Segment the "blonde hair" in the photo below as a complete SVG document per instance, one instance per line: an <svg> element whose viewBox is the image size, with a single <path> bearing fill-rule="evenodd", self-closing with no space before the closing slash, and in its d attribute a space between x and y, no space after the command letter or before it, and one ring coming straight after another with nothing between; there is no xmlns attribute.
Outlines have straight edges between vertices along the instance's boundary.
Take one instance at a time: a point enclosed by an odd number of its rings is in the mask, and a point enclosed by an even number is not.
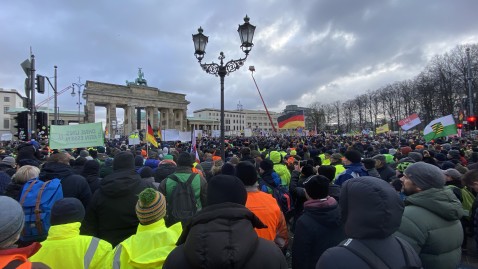
<svg viewBox="0 0 478 269"><path fill-rule="evenodd" d="M17 183L25 183L29 180L38 177L40 173L40 169L38 167L29 165L25 165L21 167L20 167L13 176L12 180Z"/></svg>
<svg viewBox="0 0 478 269"><path fill-rule="evenodd" d="M211 169L211 171L212 175L216 175L221 174L221 170L223 165L224 165L224 163L222 159L221 159L214 161L212 168Z"/></svg>

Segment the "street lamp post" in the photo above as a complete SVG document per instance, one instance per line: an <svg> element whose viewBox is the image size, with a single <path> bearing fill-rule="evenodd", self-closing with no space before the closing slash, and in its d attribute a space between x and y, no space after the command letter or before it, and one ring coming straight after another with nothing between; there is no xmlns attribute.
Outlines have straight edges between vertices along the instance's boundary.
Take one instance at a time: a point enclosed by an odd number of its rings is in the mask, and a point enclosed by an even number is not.
<svg viewBox="0 0 478 269"><path fill-rule="evenodd" d="M466 48L467 62L467 73L468 89L469 107L468 117L474 115L473 106L472 86L472 78L473 80L471 69L470 49L470 48Z"/></svg>
<svg viewBox="0 0 478 269"><path fill-rule="evenodd" d="M82 87L86 86L80 82L80 80L79 79L78 83L72 83L72 89L71 96L74 97L76 93L75 92L75 86L79 87L78 88L78 103L77 101L78 109L78 122L80 125L81 121L81 116L80 111L82 103L81 100L81 87Z"/></svg>
<svg viewBox="0 0 478 269"><path fill-rule="evenodd" d="M220 64L215 63L205 64L201 63L205 53L205 49L208 42L208 37L203 34L203 29L200 27L197 34L193 35L192 36L195 48L195 52L194 54L203 70L207 73L220 77L221 102L220 123L221 127L220 134L220 142L221 158L225 160L225 140L224 134L225 130L224 119L224 77L237 70L242 66L243 66L253 46L252 42L254 33L256 27L249 23L249 18L247 15L244 19L244 24L239 25L238 32L242 42L241 49L245 53L245 57L237 60L231 60L224 64L225 55L221 51L218 59L220 60Z"/></svg>

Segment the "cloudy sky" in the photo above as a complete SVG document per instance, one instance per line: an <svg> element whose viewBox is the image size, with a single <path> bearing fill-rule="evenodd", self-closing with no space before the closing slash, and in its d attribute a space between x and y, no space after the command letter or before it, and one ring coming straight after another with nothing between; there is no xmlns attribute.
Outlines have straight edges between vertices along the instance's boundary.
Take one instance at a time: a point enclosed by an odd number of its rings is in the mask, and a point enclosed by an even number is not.
<svg viewBox="0 0 478 269"><path fill-rule="evenodd" d="M45 1L3 1L0 11L0 31L2 38L0 45L0 88L17 89L23 94L24 73L19 64L29 57L31 47L36 57L38 74L53 76L53 66L58 65L58 84L60 90L81 78L82 84L87 80L123 85L137 77L138 66L142 68L149 85L165 91L185 93L189 101L188 114L200 108L220 108L220 89L219 78L202 71L195 58L192 37L200 25L209 39L203 63L216 62L221 50L225 53L226 61L243 57L237 29L246 14L250 17L250 22L257 27L252 51L244 67L225 78L225 109L236 109L239 102L247 109L264 109L248 69L250 65L256 66L254 76L270 111L281 112L288 103L304 106L316 101L324 103L349 99L368 90L374 90L388 83L414 77L434 55L443 53L461 44L478 43L477 17L478 1L472 0L360 0L294 0L231 1L223 0L197 1L192 0L170 1L145 0L135 1L126 0L74 1L49 0ZM69 91L59 96L60 110L76 110L78 98L72 98ZM104 109L97 108L98 121L104 116ZM48 95L37 95L37 102L47 99Z"/></svg>

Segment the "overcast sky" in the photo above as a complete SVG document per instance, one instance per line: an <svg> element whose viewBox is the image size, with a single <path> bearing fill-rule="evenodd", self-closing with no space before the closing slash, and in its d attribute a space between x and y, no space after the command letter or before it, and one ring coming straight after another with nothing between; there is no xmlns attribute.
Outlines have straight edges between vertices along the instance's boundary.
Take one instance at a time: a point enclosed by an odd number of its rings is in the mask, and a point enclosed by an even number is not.
<svg viewBox="0 0 478 269"><path fill-rule="evenodd" d="M248 69L250 65L256 66L254 76L270 111L281 112L287 104L306 106L315 101L325 103L352 98L357 95L393 82L411 78L418 74L433 55L442 54L460 44L478 43L478 0L373 0L294 0L231 1L221 0L195 1L191 0L171 1L144 0L136 1L125 0L77 1L49 0L45 1L3 1L0 10L0 88L17 89L24 95L23 87L25 75L19 64L29 57L30 46L35 54L37 73L53 77L53 66L58 65L58 84L60 90L81 78L82 84L87 80L124 85L126 80L133 81L137 76L138 67L142 68L149 85L165 91L184 93L189 101L188 115L201 108L220 108L220 79L204 72L195 59L192 37L201 25L209 39L203 63L216 62L221 50L225 53L226 61L243 57L237 28L247 13L251 23L257 27L253 42L254 46L244 66L225 78L225 109L236 109L239 102L247 109L264 109ZM69 91L59 97L60 110L77 110L78 97L72 98ZM104 117L104 109L97 109L98 118ZM37 102L47 99L46 95L37 95Z"/></svg>

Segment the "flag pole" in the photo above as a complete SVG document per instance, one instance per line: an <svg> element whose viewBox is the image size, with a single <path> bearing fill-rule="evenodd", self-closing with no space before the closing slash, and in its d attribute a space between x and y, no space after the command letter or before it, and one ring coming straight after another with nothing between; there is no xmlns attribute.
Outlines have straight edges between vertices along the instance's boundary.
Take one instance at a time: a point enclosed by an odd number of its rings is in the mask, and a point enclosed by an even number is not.
<svg viewBox="0 0 478 269"><path fill-rule="evenodd" d="M146 144L146 154L148 158L149 155L149 151L148 140L147 138L149 126L148 125L148 114L146 110L145 111L145 124L146 128L145 126L146 134L145 132Z"/></svg>

